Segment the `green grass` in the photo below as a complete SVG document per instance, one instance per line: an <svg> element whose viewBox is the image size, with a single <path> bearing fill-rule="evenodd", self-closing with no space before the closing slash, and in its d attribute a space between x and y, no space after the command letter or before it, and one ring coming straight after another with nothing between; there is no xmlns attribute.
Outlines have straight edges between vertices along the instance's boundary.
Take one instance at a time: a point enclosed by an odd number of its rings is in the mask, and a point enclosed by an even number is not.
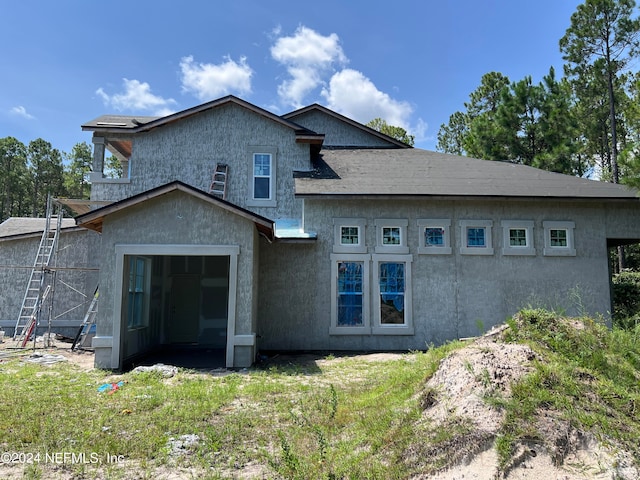
<svg viewBox="0 0 640 480"><path fill-rule="evenodd" d="M155 373L113 375L103 371L85 371L64 362L49 367L23 363L18 358L0 364L0 450L38 454L65 452L121 455L126 466L57 464L56 471L82 478L129 478L133 467L141 478L152 478L157 469L195 468L198 478L229 478L244 467L259 465L267 478L314 479L399 479L443 468L474 452L472 447L494 441L506 469L518 441L545 442L536 422L542 412L555 416L578 430L592 432L602 439L615 441L640 459L640 331L609 330L594 320L580 319L581 329L573 326L575 322L541 310L526 310L508 322L510 327L504 333L505 341L529 344L537 354L533 372L513 386L513 398L490 396L486 400L506 412L506 419L497 438L483 438L468 419L453 416L437 428L422 413L428 406L438 401L438 391L424 387L445 356L467 344L456 342L389 361L365 362L359 357L331 357L317 365L285 365L214 377L182 369L174 378L166 379ZM198 435L200 441L178 456L172 454L168 439L190 434ZM33 464L24 469L24 478L52 478L52 465ZM106 381L126 381L114 394L98 393L98 387ZM483 372L474 372L483 380Z"/></svg>

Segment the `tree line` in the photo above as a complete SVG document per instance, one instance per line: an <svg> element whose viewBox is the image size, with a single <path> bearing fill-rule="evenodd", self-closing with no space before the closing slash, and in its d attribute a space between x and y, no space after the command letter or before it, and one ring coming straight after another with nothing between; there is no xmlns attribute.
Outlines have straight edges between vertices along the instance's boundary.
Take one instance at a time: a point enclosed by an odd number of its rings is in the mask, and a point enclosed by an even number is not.
<svg viewBox="0 0 640 480"><path fill-rule="evenodd" d="M26 145L13 137L0 138L0 222L10 217L41 217L46 215L47 196L74 198L80 199L89 198L90 191L89 176L92 165L92 147L85 142L76 144L70 153L66 153L52 147L51 143L39 138Z"/></svg>
<svg viewBox="0 0 640 480"><path fill-rule="evenodd" d="M634 71L640 63L640 20L636 17L635 0L587 0L572 13L570 26L558 43L564 60L564 76L560 79L552 66L539 84L534 83L531 76L513 82L500 72L490 72L482 76L479 87L471 93L463 111L453 112L448 122L440 127L437 146L439 151L491 160L509 161L566 174L582 176L593 174L602 180L640 186L640 73Z"/></svg>

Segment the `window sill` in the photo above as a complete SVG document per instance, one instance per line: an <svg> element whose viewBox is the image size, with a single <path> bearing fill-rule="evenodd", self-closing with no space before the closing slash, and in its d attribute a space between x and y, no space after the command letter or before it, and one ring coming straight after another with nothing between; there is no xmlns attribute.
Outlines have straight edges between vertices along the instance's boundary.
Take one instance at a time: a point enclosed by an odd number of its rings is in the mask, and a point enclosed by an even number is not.
<svg viewBox="0 0 640 480"><path fill-rule="evenodd" d="M377 326L372 328L372 334L377 335L414 335L414 328L406 325L387 325L383 326Z"/></svg>
<svg viewBox="0 0 640 480"><path fill-rule="evenodd" d="M371 335L371 329L367 326L355 326L351 327L343 326L340 327L336 326L331 326L329 333L331 335Z"/></svg>
<svg viewBox="0 0 640 480"><path fill-rule="evenodd" d="M265 200L247 199L246 204L247 206L256 207L275 207L278 205L277 204L276 200Z"/></svg>

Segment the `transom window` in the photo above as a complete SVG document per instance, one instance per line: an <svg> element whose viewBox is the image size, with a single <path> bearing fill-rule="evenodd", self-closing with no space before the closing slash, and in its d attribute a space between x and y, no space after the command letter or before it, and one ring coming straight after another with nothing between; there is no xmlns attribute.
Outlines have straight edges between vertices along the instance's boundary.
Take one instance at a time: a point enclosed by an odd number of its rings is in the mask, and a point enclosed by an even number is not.
<svg viewBox="0 0 640 480"><path fill-rule="evenodd" d="M401 245L401 231L400 227L382 227L382 244L384 245L397 246Z"/></svg>
<svg viewBox="0 0 640 480"><path fill-rule="evenodd" d="M568 221L545 221L543 224L545 232L545 242L544 255L551 256L575 256L576 252L574 244L574 233L575 223Z"/></svg>
<svg viewBox="0 0 640 480"><path fill-rule="evenodd" d="M534 222L526 220L505 220L501 222L503 229L503 255L535 255L535 250L533 244L533 234Z"/></svg>
<svg viewBox="0 0 640 480"><path fill-rule="evenodd" d="M493 222L488 220L460 220L461 242L460 253L470 255L492 255L493 253L491 229Z"/></svg>
<svg viewBox="0 0 640 480"><path fill-rule="evenodd" d="M555 247L568 247L567 236L567 229L550 229L550 246Z"/></svg>
<svg viewBox="0 0 640 480"><path fill-rule="evenodd" d="M408 220L404 219L375 219L376 233L376 239L377 237L375 253L401 253L405 254L409 252L409 248L407 244L407 232Z"/></svg>
<svg viewBox="0 0 640 480"><path fill-rule="evenodd" d="M450 229L451 221L447 219L420 219L416 221L419 228L419 239L418 252L426 254L451 254L450 237Z"/></svg>
<svg viewBox="0 0 640 480"><path fill-rule="evenodd" d="M486 247L485 232L485 227L468 227L467 230L467 247Z"/></svg>
<svg viewBox="0 0 640 480"><path fill-rule="evenodd" d="M340 243L342 245L355 245L359 244L359 227L355 226L341 226Z"/></svg>
<svg viewBox="0 0 640 480"><path fill-rule="evenodd" d="M366 253L367 249L365 239L365 219L353 218L333 218L334 230L334 237L333 252L338 253Z"/></svg>
<svg viewBox="0 0 640 480"><path fill-rule="evenodd" d="M527 246L527 240L526 229L516 228L512 228L514 229L509 229L509 246Z"/></svg>

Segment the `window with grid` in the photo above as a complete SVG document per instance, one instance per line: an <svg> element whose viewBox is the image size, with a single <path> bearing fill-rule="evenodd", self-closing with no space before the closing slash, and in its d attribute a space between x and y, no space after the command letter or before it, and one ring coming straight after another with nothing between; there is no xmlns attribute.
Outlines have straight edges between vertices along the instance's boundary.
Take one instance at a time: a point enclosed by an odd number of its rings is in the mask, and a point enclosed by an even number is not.
<svg viewBox="0 0 640 480"><path fill-rule="evenodd" d="M255 153L253 156L253 199L266 200L271 199L271 181L272 175L271 154L259 153Z"/></svg>
<svg viewBox="0 0 640 480"><path fill-rule="evenodd" d="M359 262L339 261L338 266L337 291L337 326L363 326L363 272L364 266L363 262Z"/></svg>
<svg viewBox="0 0 640 480"><path fill-rule="evenodd" d="M405 308L405 264L398 262L379 262L379 274L378 278L379 282L380 298L380 325L401 325L405 323L405 318L404 314Z"/></svg>
<svg viewBox="0 0 640 480"><path fill-rule="evenodd" d="M485 227L467 227L467 247L486 247L485 236Z"/></svg>
<svg viewBox="0 0 640 480"><path fill-rule="evenodd" d="M127 312L127 324L129 328L135 328L145 325L145 308L147 283L148 275L147 260L143 257L131 256L129 259L129 274Z"/></svg>
<svg viewBox="0 0 640 480"><path fill-rule="evenodd" d="M341 226L340 243L342 245L359 245L359 226Z"/></svg>
<svg viewBox="0 0 640 480"><path fill-rule="evenodd" d="M396 246L401 245L401 227L382 227L382 244L388 246Z"/></svg>
<svg viewBox="0 0 640 480"><path fill-rule="evenodd" d="M509 231L509 246L527 246L527 233L526 229L522 228L510 228Z"/></svg>
<svg viewBox="0 0 640 480"><path fill-rule="evenodd" d="M567 229L550 229L549 233L550 235L550 246L555 247L568 247L567 238Z"/></svg>

